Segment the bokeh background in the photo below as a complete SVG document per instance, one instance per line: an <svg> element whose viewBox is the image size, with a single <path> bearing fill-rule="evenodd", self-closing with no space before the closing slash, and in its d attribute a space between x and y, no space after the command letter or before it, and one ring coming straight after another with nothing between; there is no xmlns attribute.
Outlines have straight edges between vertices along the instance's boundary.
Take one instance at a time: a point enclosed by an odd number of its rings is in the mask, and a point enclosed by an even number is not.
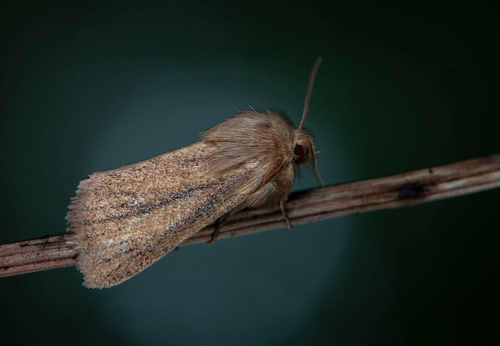
<svg viewBox="0 0 500 346"><path fill-rule="evenodd" d="M111 169L164 153L195 142L200 132L250 106L258 110L273 108L286 111L298 123L310 69L319 52L326 54L316 84L307 126L315 135L320 171L328 185L387 175L444 164L500 152L498 99L500 74L498 13L485 3L402 3L389 6L378 2L258 1L122 1L116 2L2 1L0 13L1 40L0 147L0 243L5 243L64 233L66 208L79 182L93 171ZM500 189L403 209L380 211L243 237L181 248L130 281L109 290L90 290L81 286L82 276L74 267L0 279L0 345L29 345L139 345L453 345L464 342L477 344L498 335L499 203ZM295 189L305 189L317 186L309 169L305 170Z"/></svg>

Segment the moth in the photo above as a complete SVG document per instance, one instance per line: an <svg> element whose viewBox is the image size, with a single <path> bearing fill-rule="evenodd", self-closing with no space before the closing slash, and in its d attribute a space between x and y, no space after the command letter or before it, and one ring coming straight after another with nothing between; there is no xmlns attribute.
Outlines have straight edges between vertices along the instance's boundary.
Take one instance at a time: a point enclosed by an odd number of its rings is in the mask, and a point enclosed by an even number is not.
<svg viewBox="0 0 500 346"><path fill-rule="evenodd" d="M308 112L313 85L321 60L321 55L316 61L310 75L301 122L296 128L286 115L270 109L264 113L253 110L243 111L202 133L200 140L192 145L140 162L112 170L94 173L80 183L70 205L67 216L69 241L78 251L77 267L84 275L84 286L92 288L112 287L141 272L199 231L210 224L216 224L212 242L217 238L220 228L230 216L245 208L280 207L287 224L291 226L286 214L285 203L292 189L297 171L302 165L310 163L318 181L323 185L316 168L316 154L311 133L303 128Z"/></svg>

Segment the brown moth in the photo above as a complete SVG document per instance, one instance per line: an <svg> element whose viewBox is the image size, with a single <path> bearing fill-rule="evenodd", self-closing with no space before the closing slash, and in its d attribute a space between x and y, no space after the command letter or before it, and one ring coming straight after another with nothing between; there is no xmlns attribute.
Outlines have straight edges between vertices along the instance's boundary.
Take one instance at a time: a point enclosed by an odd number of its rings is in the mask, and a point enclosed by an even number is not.
<svg viewBox="0 0 500 346"><path fill-rule="evenodd" d="M244 111L204 132L199 141L189 146L134 164L107 171L94 173L80 183L67 215L69 238L78 251L77 265L85 278L84 285L93 288L111 287L125 281L148 267L205 227L215 223L216 228L211 241L216 239L220 227L228 217L245 208L280 206L287 224L291 226L285 212L285 202L292 189L296 172L301 165L311 163L317 180L322 184L316 169L315 151L311 134L302 128L307 115L315 76L322 60L319 56L312 70L306 95L304 111L300 125L296 128L286 116L273 110L262 113L254 110Z"/></svg>

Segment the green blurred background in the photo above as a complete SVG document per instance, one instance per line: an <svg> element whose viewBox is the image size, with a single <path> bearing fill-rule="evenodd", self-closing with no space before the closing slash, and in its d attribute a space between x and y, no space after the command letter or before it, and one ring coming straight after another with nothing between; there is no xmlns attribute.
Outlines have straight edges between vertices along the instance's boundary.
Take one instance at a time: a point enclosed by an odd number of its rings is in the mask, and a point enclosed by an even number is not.
<svg viewBox="0 0 500 346"><path fill-rule="evenodd" d="M39 2L3 1L0 10L1 43L0 160L0 244L64 233L66 209L79 181L94 171L119 167L194 143L200 133L240 110L273 108L286 111L298 123L310 69L319 52L326 54L315 88L307 127L314 133L319 154L319 169L328 185L420 169L500 152L498 101L500 69L498 13L484 3L402 3L390 6L377 2L253 1L231 2L156 1L86 2L46 1ZM497 218L500 189L403 209L380 211L228 240L183 247L131 280L110 290L91 290L81 287L82 276L74 267L0 279L0 345L55 345L196 345L453 345L463 342L478 344L491 337L497 339L498 317L499 222ZM317 186L309 170L305 170L295 189L303 189Z"/></svg>

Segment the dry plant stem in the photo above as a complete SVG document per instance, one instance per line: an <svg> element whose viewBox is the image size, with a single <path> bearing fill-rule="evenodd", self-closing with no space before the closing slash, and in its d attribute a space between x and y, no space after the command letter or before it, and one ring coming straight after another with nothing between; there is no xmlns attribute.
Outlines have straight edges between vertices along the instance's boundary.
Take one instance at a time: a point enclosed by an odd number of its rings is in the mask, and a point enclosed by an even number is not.
<svg viewBox="0 0 500 346"><path fill-rule="evenodd" d="M292 194L286 206L288 217L293 225L328 219L340 216L382 209L406 206L441 199L459 196L500 186L500 154L464 161L444 166L420 170L387 177L360 181L303 191ZM3 245L0 245L0 276L8 276L75 265L77 256L77 252L66 243L66 234ZM287 227L281 211L278 207L274 210L246 210L231 217L221 229L218 239ZM213 226L209 226L182 244L185 245L209 241L214 230Z"/></svg>

